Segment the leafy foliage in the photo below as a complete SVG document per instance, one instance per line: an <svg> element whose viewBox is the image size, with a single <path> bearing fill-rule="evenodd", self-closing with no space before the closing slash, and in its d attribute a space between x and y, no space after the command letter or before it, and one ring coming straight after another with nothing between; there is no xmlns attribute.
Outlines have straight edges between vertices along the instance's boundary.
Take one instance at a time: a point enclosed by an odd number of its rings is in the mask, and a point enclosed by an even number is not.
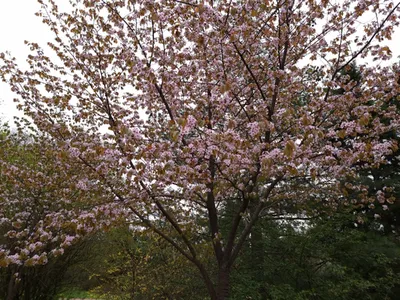
<svg viewBox="0 0 400 300"><path fill-rule="evenodd" d="M147 231L133 231L126 228L117 228L107 233L99 234L91 258L86 264L87 272L94 281L92 291L104 298L109 299L207 299L207 292L201 280L193 266L160 238Z"/></svg>
<svg viewBox="0 0 400 300"><path fill-rule="evenodd" d="M257 269L251 268L251 262L254 257L252 247L260 246L249 244L239 262L233 276L233 299L289 299L396 299L400 284L399 276L400 272L400 244L377 232L361 230L354 226L357 220L347 213L338 213L331 217L319 219L314 222L309 223L309 229L304 231L298 231L292 223L277 223L273 221L264 221L259 224L263 233L263 252L258 254L264 256L264 264Z"/></svg>

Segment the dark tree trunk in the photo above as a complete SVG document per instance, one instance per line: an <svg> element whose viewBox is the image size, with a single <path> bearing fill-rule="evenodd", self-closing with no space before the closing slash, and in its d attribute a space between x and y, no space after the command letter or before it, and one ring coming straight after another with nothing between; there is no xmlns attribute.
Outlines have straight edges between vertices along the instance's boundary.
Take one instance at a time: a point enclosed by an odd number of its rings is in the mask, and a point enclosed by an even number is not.
<svg viewBox="0 0 400 300"><path fill-rule="evenodd" d="M8 286L7 292L7 296L6 300L16 300L18 295L18 291L19 283L15 275L18 271L18 268L16 267L11 267L11 273Z"/></svg>
<svg viewBox="0 0 400 300"><path fill-rule="evenodd" d="M220 300L224 300L229 299L230 284L229 280L230 274L230 269L225 267L221 267L218 273L217 292L217 299Z"/></svg>

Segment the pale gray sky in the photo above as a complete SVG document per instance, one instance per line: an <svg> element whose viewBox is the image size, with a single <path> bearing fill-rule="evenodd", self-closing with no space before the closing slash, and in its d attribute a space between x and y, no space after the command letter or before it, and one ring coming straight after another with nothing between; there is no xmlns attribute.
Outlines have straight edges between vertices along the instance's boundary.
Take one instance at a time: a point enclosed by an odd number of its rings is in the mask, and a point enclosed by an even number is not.
<svg viewBox="0 0 400 300"><path fill-rule="evenodd" d="M44 45L51 37L51 34L39 18L33 14L40 9L40 5L34 0L2 0L0 7L0 52L9 51L17 58L20 63L24 63L29 51L26 45L24 45L24 40L34 41ZM15 97L6 84L0 82L0 113L0 117L10 121L13 115L18 114L12 99Z"/></svg>
<svg viewBox="0 0 400 300"><path fill-rule="evenodd" d="M0 7L0 52L9 51L16 57L19 63L24 63L29 52L27 47L24 43L24 40L34 41L43 46L53 38L52 34L49 30L46 25L42 24L41 19L35 16L34 13L40 9L40 5L34 0L2 0ZM6 84L0 82L0 119L11 121L13 116L18 113L12 100L15 97ZM393 53L393 58L400 56L400 29L398 28L395 35L392 40L387 43L390 47ZM61 5L65 1L67 0L59 0Z"/></svg>

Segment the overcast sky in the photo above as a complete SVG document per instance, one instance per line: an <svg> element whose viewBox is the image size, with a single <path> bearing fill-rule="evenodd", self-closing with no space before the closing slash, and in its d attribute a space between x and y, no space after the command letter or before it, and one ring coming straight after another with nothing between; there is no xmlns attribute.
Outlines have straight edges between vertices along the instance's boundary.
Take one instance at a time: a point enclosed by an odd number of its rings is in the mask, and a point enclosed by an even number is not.
<svg viewBox="0 0 400 300"><path fill-rule="evenodd" d="M36 41L42 44L46 42L49 38L48 31L45 25L41 23L40 19L33 14L41 8L35 0L2 0L0 6L0 52L9 51L11 52L13 56L17 57L19 62L24 62L28 52L26 45L24 45L24 40ZM11 120L13 115L17 114L17 111L12 101L15 97L6 84L0 82L0 112L0 118Z"/></svg>
<svg viewBox="0 0 400 300"><path fill-rule="evenodd" d="M46 25L42 24L41 19L35 16L35 12L39 10L40 7L36 0L2 0L0 7L0 52L9 51L17 58L20 63L24 63L25 59L29 52L23 40L27 40L37 42L42 45L44 45L53 38L52 34L49 30ZM17 111L12 101L14 97L6 84L0 82L0 119L11 120L13 115L17 115ZM398 28L394 37L388 44L392 50L394 59L400 55L400 31ZM58 0L62 2L67 0Z"/></svg>

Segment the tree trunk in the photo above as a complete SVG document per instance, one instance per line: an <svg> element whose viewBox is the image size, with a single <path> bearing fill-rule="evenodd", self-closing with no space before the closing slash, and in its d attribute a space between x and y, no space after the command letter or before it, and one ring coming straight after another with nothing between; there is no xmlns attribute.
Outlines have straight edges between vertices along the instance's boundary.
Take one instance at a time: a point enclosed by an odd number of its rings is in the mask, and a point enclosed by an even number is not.
<svg viewBox="0 0 400 300"><path fill-rule="evenodd" d="M221 267L218 273L217 293L217 299L220 300L224 300L229 299L229 295L230 285L229 281L230 273L230 269L225 267Z"/></svg>
<svg viewBox="0 0 400 300"><path fill-rule="evenodd" d="M7 292L7 296L6 300L13 300L17 299L19 283L16 276L15 276L18 271L18 268L15 267L11 267L11 273L8 286Z"/></svg>

